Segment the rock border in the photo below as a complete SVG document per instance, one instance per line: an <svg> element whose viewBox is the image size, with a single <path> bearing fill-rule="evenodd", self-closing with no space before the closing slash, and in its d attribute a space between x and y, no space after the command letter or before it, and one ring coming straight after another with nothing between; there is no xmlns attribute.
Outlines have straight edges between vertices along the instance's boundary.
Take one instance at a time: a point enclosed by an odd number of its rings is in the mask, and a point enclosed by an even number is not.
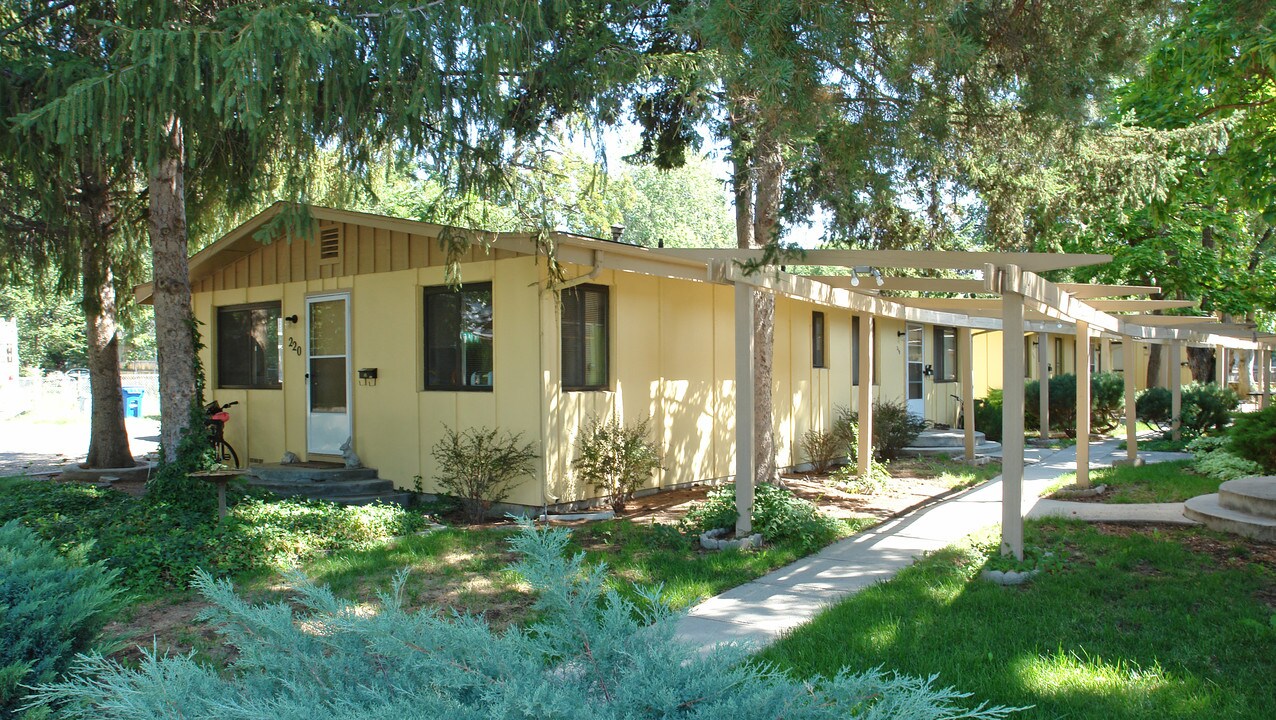
<svg viewBox="0 0 1276 720"><path fill-rule="evenodd" d="M982 579L987 580L996 584L1006 586L1013 586L1025 584L1041 572L1039 568L1025 571L1015 571L983 570L980 575Z"/></svg>
<svg viewBox="0 0 1276 720"><path fill-rule="evenodd" d="M1085 488L1080 488L1074 484L1061 487L1052 494L1059 498L1078 498L1093 497L1104 494L1108 489L1107 484L1101 484L1093 487Z"/></svg>
<svg viewBox="0 0 1276 720"><path fill-rule="evenodd" d="M718 528L706 531L700 535L700 541L701 547L707 550L746 549L754 549L762 547L763 538L760 533L755 533L744 538L729 539L722 539L727 535L735 531L729 528Z"/></svg>

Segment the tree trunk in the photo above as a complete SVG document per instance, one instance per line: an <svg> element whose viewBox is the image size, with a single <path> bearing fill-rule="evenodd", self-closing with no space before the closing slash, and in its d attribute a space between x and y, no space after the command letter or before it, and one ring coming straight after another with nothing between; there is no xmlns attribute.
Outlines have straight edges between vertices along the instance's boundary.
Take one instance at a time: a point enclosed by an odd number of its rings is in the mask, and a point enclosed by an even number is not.
<svg viewBox="0 0 1276 720"><path fill-rule="evenodd" d="M189 421L196 383L194 363L193 320L189 279L188 244L184 198L184 142L181 120L173 115L166 129L169 133L167 154L152 167L149 178L149 208L148 229L153 253L153 290L161 414L161 445L165 461L175 461L178 443Z"/></svg>
<svg viewBox="0 0 1276 720"><path fill-rule="evenodd" d="M1212 382L1216 376L1215 355L1213 348L1187 347L1187 361L1194 381L1200 383L1207 383Z"/></svg>
<svg viewBox="0 0 1276 720"><path fill-rule="evenodd" d="M773 430L774 405L773 400L773 360L775 297L771 292L757 291L754 296L755 328L755 450L757 482L775 482L778 478ZM778 240L778 218L783 176L783 158L779 142L765 126L758 138L755 153L756 162L753 242L756 248Z"/></svg>
<svg viewBox="0 0 1276 720"><path fill-rule="evenodd" d="M85 467L96 468L121 468L134 466L124 415L119 358L119 337L116 319L117 303L111 256L111 239L116 218L105 184L90 180L84 183L84 204L89 214L90 231L81 249L83 293L81 306L85 315L86 340L91 398L91 432Z"/></svg>

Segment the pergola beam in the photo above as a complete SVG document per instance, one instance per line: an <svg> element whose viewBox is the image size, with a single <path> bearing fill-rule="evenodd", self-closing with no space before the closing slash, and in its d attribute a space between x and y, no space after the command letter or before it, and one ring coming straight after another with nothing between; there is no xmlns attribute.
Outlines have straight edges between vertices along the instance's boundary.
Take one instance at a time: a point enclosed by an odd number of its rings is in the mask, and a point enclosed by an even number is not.
<svg viewBox="0 0 1276 720"><path fill-rule="evenodd" d="M932 269L939 270L979 270L990 264L999 265L1012 263L1026 270L1039 272L1105 264L1112 261L1113 256L1104 254L1014 253L947 251L871 250L818 249L802 251L800 255L781 260L789 265L800 266L812 265L856 267ZM764 261L765 251L761 249L666 248L653 251L672 257L702 262L721 261Z"/></svg>

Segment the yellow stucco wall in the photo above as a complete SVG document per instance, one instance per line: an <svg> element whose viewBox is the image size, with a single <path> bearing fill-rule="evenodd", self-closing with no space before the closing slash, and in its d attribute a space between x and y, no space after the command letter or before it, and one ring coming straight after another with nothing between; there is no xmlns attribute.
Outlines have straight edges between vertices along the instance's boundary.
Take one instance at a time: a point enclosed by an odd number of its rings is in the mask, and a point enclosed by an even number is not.
<svg viewBox="0 0 1276 720"><path fill-rule="evenodd" d="M562 392L558 301L544 289L548 279L543 264L530 256L464 263L463 280L493 283L494 385L492 392L422 391L422 288L445 284L444 269L438 265L220 290L197 291L194 297L195 316L205 324L206 349L200 355L209 374L209 396L223 402L238 401L226 434L245 462L277 462L286 450L306 458L306 357L287 348L304 345L306 297L340 291L350 293L352 355L348 369L378 368L376 385L352 384L353 445L366 464L406 489L420 476L427 491L436 490L431 449L445 428L496 427L521 434L541 453L536 476L518 485L508 501L530 506L569 502L599 495L574 477L570 465L579 432L591 418L617 413L628 423L648 417L663 454L663 469L650 485L661 487L731 477L734 463L734 296L731 287L605 270L590 282L610 287L610 386L606 391ZM781 297L777 299L773 364L774 434L779 466L803 463L801 436L811 428L829 428L839 407L854 407L851 314ZM216 307L279 300L283 316L299 315L301 323L285 323L282 390L234 390L217 388L215 314ZM905 358L902 320L877 319L877 394L886 399L904 399ZM1000 374L999 333L975 335L976 396L981 396ZM925 387L927 418L952 423L959 383L936 383L928 376ZM825 312L826 368L812 367L811 318L814 310ZM933 327L926 325L925 362L933 363ZM585 274L589 268L569 265L568 277Z"/></svg>

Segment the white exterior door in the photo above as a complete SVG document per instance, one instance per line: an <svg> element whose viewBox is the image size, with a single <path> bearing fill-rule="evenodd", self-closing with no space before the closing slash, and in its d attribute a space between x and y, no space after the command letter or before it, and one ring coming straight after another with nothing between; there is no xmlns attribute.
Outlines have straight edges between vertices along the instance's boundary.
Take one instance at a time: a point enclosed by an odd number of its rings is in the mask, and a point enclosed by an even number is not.
<svg viewBox="0 0 1276 720"><path fill-rule="evenodd" d="M909 323L906 327L906 363L907 409L910 414L920 417L925 417L924 362L925 354L924 325Z"/></svg>
<svg viewBox="0 0 1276 720"><path fill-rule="evenodd" d="M307 452L313 454L340 455L340 446L352 435L351 406L352 391L349 365L350 349L350 297L348 292L309 297L306 302L307 366Z"/></svg>

